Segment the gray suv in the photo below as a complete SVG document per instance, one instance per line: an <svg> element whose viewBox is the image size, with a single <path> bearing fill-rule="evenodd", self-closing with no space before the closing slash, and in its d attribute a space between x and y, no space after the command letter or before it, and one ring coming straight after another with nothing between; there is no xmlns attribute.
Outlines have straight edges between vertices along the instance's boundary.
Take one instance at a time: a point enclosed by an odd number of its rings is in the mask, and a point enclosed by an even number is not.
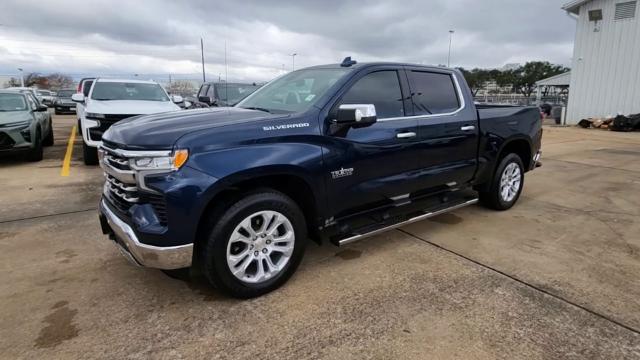
<svg viewBox="0 0 640 360"><path fill-rule="evenodd" d="M0 154L21 152L26 153L28 161L40 161L43 157L43 146L52 146L54 141L51 116L46 105L41 104L31 93L26 91L0 90Z"/></svg>

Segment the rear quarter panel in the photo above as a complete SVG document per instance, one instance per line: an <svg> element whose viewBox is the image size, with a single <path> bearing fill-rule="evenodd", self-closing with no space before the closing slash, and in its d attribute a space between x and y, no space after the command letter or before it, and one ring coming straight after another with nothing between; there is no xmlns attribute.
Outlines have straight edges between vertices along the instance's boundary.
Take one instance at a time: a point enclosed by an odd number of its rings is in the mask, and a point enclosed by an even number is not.
<svg viewBox="0 0 640 360"><path fill-rule="evenodd" d="M476 178L476 183L480 184L485 182L490 179L493 174L498 159L504 147L514 140L523 140L527 142L531 150L532 155L540 149L540 144L542 132L540 116L539 111L537 107L527 107L477 106L480 129L479 154L479 166Z"/></svg>

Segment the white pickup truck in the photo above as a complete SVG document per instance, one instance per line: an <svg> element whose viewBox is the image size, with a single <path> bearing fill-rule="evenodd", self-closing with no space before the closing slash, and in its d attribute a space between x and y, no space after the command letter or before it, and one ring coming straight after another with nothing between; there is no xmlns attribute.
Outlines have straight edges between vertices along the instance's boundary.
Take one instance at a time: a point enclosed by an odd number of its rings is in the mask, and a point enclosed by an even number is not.
<svg viewBox="0 0 640 360"><path fill-rule="evenodd" d="M125 118L140 115L174 111L181 110L175 103L183 102L182 96L169 96L162 86L153 81L118 79L109 79L97 78L93 83L90 90L86 96L82 93L77 93L71 96L73 101L82 104L84 111L79 112L80 129L83 139L83 157L85 165L96 165L98 161L97 148L101 145L102 135L111 125Z"/></svg>

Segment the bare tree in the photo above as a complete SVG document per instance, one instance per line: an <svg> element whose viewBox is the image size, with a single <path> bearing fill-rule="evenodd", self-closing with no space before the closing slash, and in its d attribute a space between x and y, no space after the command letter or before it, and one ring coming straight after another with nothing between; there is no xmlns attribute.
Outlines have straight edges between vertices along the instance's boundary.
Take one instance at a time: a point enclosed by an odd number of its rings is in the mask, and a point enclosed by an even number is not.
<svg viewBox="0 0 640 360"><path fill-rule="evenodd" d="M189 96L195 93L196 89L192 82L185 80L177 80L169 84L166 89L171 94L175 94L183 96Z"/></svg>

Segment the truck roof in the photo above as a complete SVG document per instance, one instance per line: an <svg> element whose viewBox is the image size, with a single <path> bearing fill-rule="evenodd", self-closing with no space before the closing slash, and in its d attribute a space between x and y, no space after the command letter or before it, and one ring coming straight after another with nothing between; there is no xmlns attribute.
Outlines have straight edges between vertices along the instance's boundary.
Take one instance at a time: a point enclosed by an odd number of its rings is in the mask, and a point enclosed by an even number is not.
<svg viewBox="0 0 640 360"><path fill-rule="evenodd" d="M320 69L325 68L329 69L336 68L350 68L357 69L373 66L404 66L421 67L427 69L448 69L450 68L440 66L430 65L414 64L410 63L390 62L365 62L361 63L359 62L349 66L344 66L340 63L321 65L313 66L306 68L316 69Z"/></svg>
<svg viewBox="0 0 640 360"><path fill-rule="evenodd" d="M156 81L150 80L127 79L122 79L102 78L96 78L95 81L98 82L107 82L128 83L139 83L154 84L158 84Z"/></svg>

